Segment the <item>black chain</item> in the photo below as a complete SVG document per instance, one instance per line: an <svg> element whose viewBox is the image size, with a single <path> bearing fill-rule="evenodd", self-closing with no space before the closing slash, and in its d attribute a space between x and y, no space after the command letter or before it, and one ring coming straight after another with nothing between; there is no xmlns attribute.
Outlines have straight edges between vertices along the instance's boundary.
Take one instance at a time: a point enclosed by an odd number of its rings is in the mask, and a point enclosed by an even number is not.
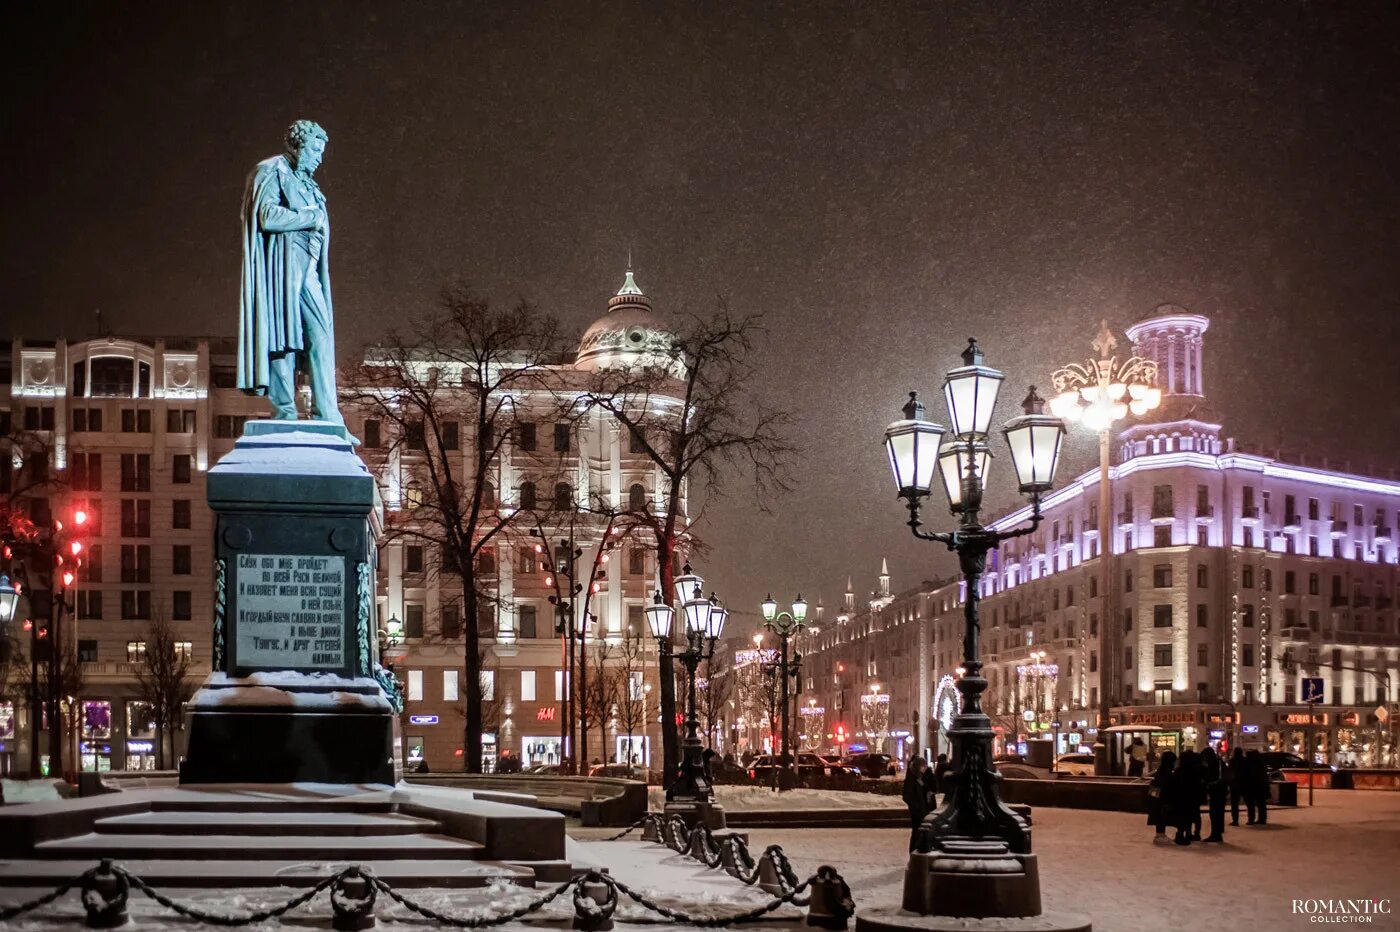
<svg viewBox="0 0 1400 932"><path fill-rule="evenodd" d="M215 925L224 926L240 926L275 918L311 900L322 891L330 887L349 872L348 868L323 880L282 905L243 916L227 916L206 912L191 906L178 903L155 890L144 881L117 865L114 870L118 875L124 877L134 887L159 904L182 915Z"/></svg>
<svg viewBox="0 0 1400 932"><path fill-rule="evenodd" d="M98 868L94 867L82 874L68 880L52 891L29 901L10 907L0 908L0 920L7 920L49 904L60 898L78 885L83 883L96 874Z"/></svg>
<svg viewBox="0 0 1400 932"><path fill-rule="evenodd" d="M734 860L735 870L729 873L747 885L752 885L757 881L759 874L757 865L743 840L737 836L731 835L726 842L735 856Z"/></svg>
<svg viewBox="0 0 1400 932"><path fill-rule="evenodd" d="M572 879L559 885L552 891L502 915L466 919L447 915L415 902L392 889L386 882L374 875L366 872L372 884L402 906L428 919L460 928L482 928L504 924L536 911L548 904L579 882Z"/></svg>
<svg viewBox="0 0 1400 932"><path fill-rule="evenodd" d="M635 822L615 835L600 840L603 841L614 841L622 839L646 823L651 816L648 814Z"/></svg>
<svg viewBox="0 0 1400 932"><path fill-rule="evenodd" d="M694 916L665 906L650 900L620 881L608 877L603 880L617 889L642 906L667 918L698 927L720 927L755 920L787 904L794 903L797 897L810 886L816 875L790 891L764 905L745 912L729 916L709 917Z"/></svg>

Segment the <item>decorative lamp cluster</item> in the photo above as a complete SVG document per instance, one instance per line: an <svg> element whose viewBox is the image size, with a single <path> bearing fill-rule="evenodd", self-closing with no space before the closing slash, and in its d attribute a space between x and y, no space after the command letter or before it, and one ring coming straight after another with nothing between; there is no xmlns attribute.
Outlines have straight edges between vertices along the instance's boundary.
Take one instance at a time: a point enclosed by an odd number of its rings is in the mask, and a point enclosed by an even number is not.
<svg viewBox="0 0 1400 932"><path fill-rule="evenodd" d="M693 572L688 562L683 568L683 574L674 580L674 592L684 618L686 636L696 636L716 641L722 634L728 613L713 592L707 599L703 595L703 578ZM653 637L659 641L671 637L675 618L675 610L664 602L661 592L656 589L652 604L645 609L649 629Z"/></svg>
<svg viewBox="0 0 1400 932"><path fill-rule="evenodd" d="M1093 345L1099 352L1099 359L1064 367L1052 374L1056 392L1049 403L1050 414L1069 422L1081 422L1092 431L1103 431L1129 414L1139 416L1157 408L1161 404L1162 392L1156 385L1158 371L1156 361L1134 356L1122 362L1110 354L1118 344L1104 321Z"/></svg>
<svg viewBox="0 0 1400 932"><path fill-rule="evenodd" d="M943 388L952 427L948 430L924 418L924 408L913 391L903 409L904 416L886 429L886 447L898 494L914 505L932 492L935 463L954 514L978 507L968 498L972 492L979 501L992 456L987 439L1003 373L984 365L984 355L973 338L962 354L964 365L947 372ZM1037 496L1050 488L1061 449L1064 427L1062 418L1044 413L1044 402L1032 387L1023 404L1024 414L1008 422L1003 429L1022 494Z"/></svg>

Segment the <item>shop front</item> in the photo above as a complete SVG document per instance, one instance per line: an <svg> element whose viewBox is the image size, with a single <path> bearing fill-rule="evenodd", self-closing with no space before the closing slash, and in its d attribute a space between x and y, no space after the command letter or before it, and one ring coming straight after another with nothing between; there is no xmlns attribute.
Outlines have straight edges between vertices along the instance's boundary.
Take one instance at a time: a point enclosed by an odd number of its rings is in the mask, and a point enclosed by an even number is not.
<svg viewBox="0 0 1400 932"><path fill-rule="evenodd" d="M7 776L15 772L16 758L17 729L14 702L4 701L0 703L0 776Z"/></svg>
<svg viewBox="0 0 1400 932"><path fill-rule="evenodd" d="M551 736L524 736L522 743L522 763L525 768L543 765L557 765L562 763L561 744L560 736L556 734Z"/></svg>
<svg viewBox="0 0 1400 932"><path fill-rule="evenodd" d="M159 764L156 743L156 729L153 709L150 703L142 701L130 701L125 704L127 717L125 746L126 756L124 769L130 771L146 771L155 770Z"/></svg>
<svg viewBox="0 0 1400 932"><path fill-rule="evenodd" d="M113 763L112 748L112 703L105 700L84 700L80 707L81 723L79 748L80 769L85 772L107 772L112 770Z"/></svg>
<svg viewBox="0 0 1400 932"><path fill-rule="evenodd" d="M636 766L651 767L650 745L646 735L630 735L620 734L615 737L615 747L612 759L614 762Z"/></svg>

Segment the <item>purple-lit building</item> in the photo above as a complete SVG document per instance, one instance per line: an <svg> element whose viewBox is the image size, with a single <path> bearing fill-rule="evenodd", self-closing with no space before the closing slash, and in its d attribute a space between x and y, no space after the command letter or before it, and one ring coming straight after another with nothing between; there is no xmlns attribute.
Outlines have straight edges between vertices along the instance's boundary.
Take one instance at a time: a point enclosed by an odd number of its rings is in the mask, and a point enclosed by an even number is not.
<svg viewBox="0 0 1400 932"><path fill-rule="evenodd" d="M1158 361L1163 400L1148 422L1134 422L1117 435L1111 472L1111 559L1105 568L1098 534L1099 470L1069 480L1044 501L1045 520L1036 533L1010 542L990 560L981 607L989 709L1006 743L1058 734L1061 752L1097 741L1101 707L1108 708L1110 725L1156 726L1158 744L1201 747L1218 742L1304 753L1310 713L1318 747L1330 760L1394 763L1394 715L1376 713L1400 693L1400 625L1396 605L1400 480L1358 474L1247 448L1224 434L1225 418L1206 402L1203 351L1208 318L1165 304L1127 330L1135 354ZM911 592L887 605L875 600L820 642L814 669L853 664L893 694L896 706L920 709L919 746L930 746L942 678L955 675L961 652L960 614L920 609L961 601L960 582ZM900 636L931 663L910 665L909 676L889 677L902 656ZM1310 712L1302 703L1302 678L1321 677L1325 700ZM1026 507L992 522L997 529L1022 524L1030 513ZM828 682L818 672L806 684L820 703ZM917 633L899 634L908 619L919 622Z"/></svg>

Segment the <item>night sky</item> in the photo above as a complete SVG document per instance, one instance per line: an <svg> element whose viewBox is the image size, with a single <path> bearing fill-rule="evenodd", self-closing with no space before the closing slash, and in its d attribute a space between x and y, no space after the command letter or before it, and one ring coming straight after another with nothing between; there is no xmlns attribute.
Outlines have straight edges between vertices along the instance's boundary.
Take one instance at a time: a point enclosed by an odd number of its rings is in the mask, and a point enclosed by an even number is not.
<svg viewBox="0 0 1400 932"><path fill-rule="evenodd" d="M117 334L232 334L236 328L239 200L250 167L276 152L292 118L315 118L331 135L320 181L330 200L334 291L341 353L375 336L385 320L429 305L447 280L464 279L498 303L528 296L581 333L619 285L630 247L640 283L660 309L707 310L721 294L738 310L765 312L769 328L755 388L794 411L798 490L761 515L741 481L706 513L704 572L734 609L752 608L767 590L837 604L848 572L863 597L887 554L897 589L951 568L947 556L908 537L879 442L910 387L934 394L969 334L1009 376L998 421L1058 364L1086 357L1100 316L1121 328L1165 300L1208 315L1205 386L1232 435L1391 468L1400 462L1396 351L1400 343L1400 128L1400 8L1393 3L753 3L338 3L26 4L5 13L4 220L0 224L4 330L40 338L89 336L96 307ZM1094 441L1076 430L1063 477L1090 466ZM991 472L994 511L1013 503L1007 456Z"/></svg>

